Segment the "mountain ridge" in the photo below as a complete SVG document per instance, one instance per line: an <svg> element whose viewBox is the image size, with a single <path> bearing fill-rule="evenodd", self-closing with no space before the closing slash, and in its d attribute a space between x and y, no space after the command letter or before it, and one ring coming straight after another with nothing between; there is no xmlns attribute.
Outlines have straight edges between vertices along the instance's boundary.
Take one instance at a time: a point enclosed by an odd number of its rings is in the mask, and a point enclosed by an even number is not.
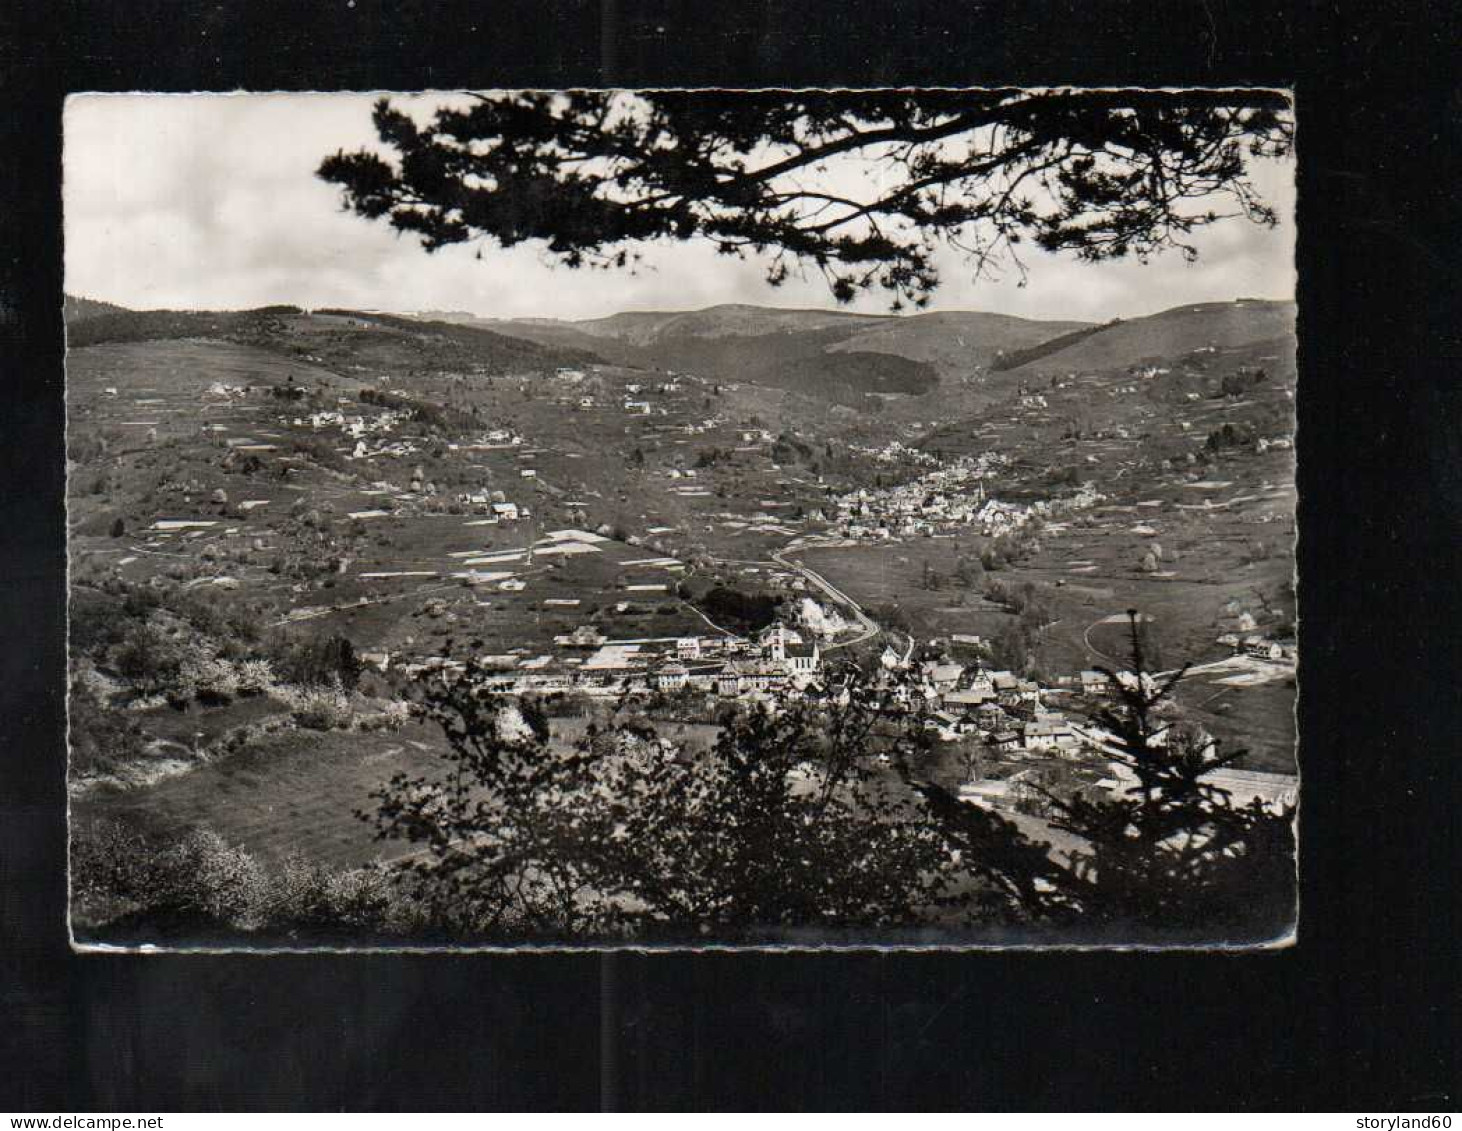
<svg viewBox="0 0 1462 1131"><path fill-rule="evenodd" d="M759 385L822 402L886 412L889 398L927 398L934 393L984 400L1001 395L1007 384L1131 366L1206 350L1293 337L1296 313L1293 301L1252 299L1182 305L1137 318L1100 323L1036 319L979 311L941 311L894 315L731 303L678 311L626 311L595 319L489 319L441 311L409 314L271 306L251 311L203 312L137 311L67 296L70 344L77 347L102 341L221 336L266 343L272 334L312 337L321 318L373 326L398 341L399 350L418 348L445 364L469 356L496 369L546 369L601 363L642 370L690 373L718 383Z"/></svg>

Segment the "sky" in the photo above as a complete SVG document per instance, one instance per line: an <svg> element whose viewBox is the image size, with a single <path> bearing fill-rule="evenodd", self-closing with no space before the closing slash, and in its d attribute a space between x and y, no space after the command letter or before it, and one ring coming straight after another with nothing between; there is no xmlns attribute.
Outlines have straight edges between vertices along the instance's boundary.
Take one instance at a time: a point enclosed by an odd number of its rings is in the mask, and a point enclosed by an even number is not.
<svg viewBox="0 0 1462 1131"><path fill-rule="evenodd" d="M550 263L541 249L525 244L510 250L457 244L428 256L415 239L343 211L338 189L313 176L323 156L377 144L369 113L376 95L84 95L68 99L63 130L66 292L140 309L239 309L279 303L408 311L453 309L491 317L595 318L624 310L685 309L734 302L786 307L836 307L820 277L792 278L775 291L764 282L764 262L719 257L703 242L649 244L638 274L569 269ZM1091 265L1037 251L1026 253L1030 276L1021 288L1012 270L999 279L972 279L970 268L952 250L937 257L943 281L929 309L989 311L1025 317L1082 320L1133 317L1195 302L1294 297L1293 163L1268 161L1256 164L1252 179L1282 218L1276 230L1237 220L1223 221L1195 234L1200 259L1191 265L1172 252L1149 261ZM889 296L875 292L842 309L885 313ZM424 116L443 96L419 95L402 99L404 107Z"/></svg>

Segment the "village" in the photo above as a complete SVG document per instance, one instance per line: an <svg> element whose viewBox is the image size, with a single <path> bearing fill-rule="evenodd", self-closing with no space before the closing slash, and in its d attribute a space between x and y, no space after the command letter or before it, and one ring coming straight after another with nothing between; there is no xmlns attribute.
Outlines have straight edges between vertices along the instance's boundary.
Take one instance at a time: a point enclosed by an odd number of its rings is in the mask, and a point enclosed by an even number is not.
<svg viewBox="0 0 1462 1131"><path fill-rule="evenodd" d="M956 744L965 751L970 773L959 789L960 799L982 807L1023 812L1042 805L1054 771L1068 782L1121 795L1137 781L1111 734L1092 718L1092 708L1115 698L1118 686L1137 687L1139 678L1130 671L1085 670L1047 685L977 661L969 664L947 659L915 660L916 644L911 638L902 650L889 643L873 657L887 694L881 709L891 718L916 718L937 743ZM467 659L440 657L406 663L403 670L414 677L430 671L460 674L471 668L485 694L553 701L575 695L607 702L654 698L688 721L702 720L717 701L729 701L777 713L801 697L821 698L837 692L839 673L815 632L778 622L749 638L725 635L611 641L589 625L557 638L558 654L479 654ZM1210 778L1237 806L1256 801L1275 812L1294 802L1298 785L1294 775L1223 767ZM1253 635L1236 649L1233 659L1208 665L1241 680L1277 681L1293 674L1293 651ZM804 598L804 620L821 626L818 603ZM1140 687L1150 694L1158 677L1143 673ZM367 658L385 670L390 658L377 654ZM1166 726L1152 741L1164 745ZM1162 712L1173 722L1179 714L1169 708ZM1213 740L1199 731L1199 745Z"/></svg>
<svg viewBox="0 0 1462 1131"><path fill-rule="evenodd" d="M1010 466L1010 458L992 450L975 457L966 455L908 482L884 488L861 488L837 498L835 530L849 540L883 540L954 533L970 527L985 537L998 537L1015 532L1035 519L1052 518L1091 508L1107 498L1088 484L1064 497L1057 497L1024 505L987 497L984 481Z"/></svg>
<svg viewBox="0 0 1462 1131"><path fill-rule="evenodd" d="M730 713L765 709L773 718L838 697L856 667L878 692L883 729L918 731L927 748L917 769L969 806L1006 815L1039 839L1070 848L1053 822L1052 798L1132 796L1132 770L1097 717L1115 693L1101 666L1127 680L1121 609L1137 604L1160 625L1168 667L1195 660L1162 722L1186 742L1251 752L1209 776L1233 803L1280 811L1296 797L1289 712L1296 667L1285 558L1258 551L1258 535L1285 515L1288 435L1272 428L1196 464L1206 437L1124 393L1112 411L1163 421L1158 442L1120 423L1060 444L1070 398L1132 383L1125 370L1066 379L1036 395L1025 382L957 424L934 424L926 407L886 396L867 414L678 365L647 368L589 359L483 370L471 356L423 356L439 331L364 315L291 313L257 345L205 338L104 344L72 351L73 557L84 643L73 703L97 705L76 733L89 754L73 764L71 796L86 815L141 811L160 826L199 820L264 853L306 850L353 867L377 858L351 813L390 771L420 773L442 746L408 711L412 688L467 673L483 693L524 713L543 712L558 743L625 707L709 744ZM1256 410L1205 400L1212 428ZM1185 393L1174 413L1200 420Z"/></svg>

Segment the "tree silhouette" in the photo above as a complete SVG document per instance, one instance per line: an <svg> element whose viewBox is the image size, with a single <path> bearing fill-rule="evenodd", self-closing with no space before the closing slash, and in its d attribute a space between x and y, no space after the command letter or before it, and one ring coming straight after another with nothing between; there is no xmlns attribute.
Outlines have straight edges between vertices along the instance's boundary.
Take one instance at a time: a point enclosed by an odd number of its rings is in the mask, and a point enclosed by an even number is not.
<svg viewBox="0 0 1462 1131"><path fill-rule="evenodd" d="M486 674L470 664L462 675L433 674L420 687L420 711L443 728L450 747L446 772L434 777L397 775L373 795L378 807L364 816L382 837L421 844L405 868L425 915L447 929L479 937L770 940L804 929L966 928L1004 921L1037 937L1253 941L1276 936L1290 923L1294 905L1293 810L1238 804L1207 777L1243 752L1218 753L1211 738L1169 721L1164 709L1187 668L1158 681L1145 671L1145 652L1133 617L1131 673L1107 672L1111 697L1091 706L1092 729L1123 788L1088 795L1061 762L1031 784L1048 827L1071 836L1076 847L1060 853L1016 820L966 803L934 778L929 720L906 675L840 667L806 697L728 711L711 749L694 751L655 730L653 701L640 710L622 700L610 720L573 743L553 742L544 726L504 726L505 701L484 692Z"/></svg>
<svg viewBox="0 0 1462 1131"><path fill-rule="evenodd" d="M933 254L941 242L965 254L981 274L1009 260L1025 277L1018 247L1024 241L1094 262L1176 249L1191 260L1198 252L1187 238L1198 228L1233 215L1271 226L1278 222L1247 176L1249 158L1284 156L1291 147L1292 121L1284 96L1267 92L1003 91L752 92L682 91L475 94L439 109L426 126L382 98L374 107L374 125L385 151L338 152L322 160L317 175L342 189L346 208L419 237L426 250L485 238L506 247L533 241L566 266L627 267L645 241L707 238L724 255L764 254L770 284L781 284L793 269L817 269L840 303L876 286L891 294L893 306L924 306L940 281Z"/></svg>
<svg viewBox="0 0 1462 1131"><path fill-rule="evenodd" d="M940 833L910 805L907 791L887 792L887 778L869 752L887 705L883 695L848 695L849 684L787 703L778 712L755 706L727 716L711 749L691 753L658 733L645 715L622 703L606 726L593 726L574 744L555 744L535 728L504 726L505 701L483 693L484 672L471 665L459 676L433 676L421 687L420 710L443 728L450 748L446 770L435 777L397 775L374 794L377 810L363 815L382 838L408 840L422 847L405 868L432 919L468 935L493 938L708 938L713 941L780 938L789 930L836 927L893 928L921 923L941 896L947 854Z"/></svg>
<svg viewBox="0 0 1462 1131"><path fill-rule="evenodd" d="M1042 788L1049 825L1077 837L1082 846L1056 858L1003 817L963 803L946 790L903 772L975 872L990 883L985 902L1012 917L1110 934L1114 931L1251 941L1280 934L1292 922L1296 895L1292 806L1271 809L1258 800L1237 806L1228 791L1205 779L1244 754L1242 749L1220 754L1213 739L1165 719L1160 712L1187 674L1187 665L1160 681L1149 674L1138 614L1129 613L1131 671L1122 674L1100 667L1109 684L1111 700L1094 705L1091 716L1107 735L1103 750L1128 786L1115 796L1080 792L1064 796Z"/></svg>

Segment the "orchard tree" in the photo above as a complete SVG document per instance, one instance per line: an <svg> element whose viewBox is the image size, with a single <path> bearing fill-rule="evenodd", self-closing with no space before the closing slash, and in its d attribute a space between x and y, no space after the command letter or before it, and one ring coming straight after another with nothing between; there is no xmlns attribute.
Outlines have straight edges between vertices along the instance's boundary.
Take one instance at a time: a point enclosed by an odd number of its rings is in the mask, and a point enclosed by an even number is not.
<svg viewBox="0 0 1462 1131"><path fill-rule="evenodd" d="M381 147L327 156L317 175L341 189L346 209L418 237L429 252L456 243L536 244L565 266L627 267L650 241L706 239L722 254L763 256L769 284L781 284L793 270L818 270L839 303L875 288L889 294L894 309L925 306L940 281L934 255L942 244L966 256L978 276L1012 263L1023 280L1022 243L1092 261L1148 256L1171 249L1195 259L1194 231L1231 216L1273 227L1279 219L1249 179L1250 160L1288 155L1294 130L1289 104L1282 94L1252 90L1189 92L976 90L835 92L495 92L454 98L424 124L382 98L372 115Z"/></svg>

